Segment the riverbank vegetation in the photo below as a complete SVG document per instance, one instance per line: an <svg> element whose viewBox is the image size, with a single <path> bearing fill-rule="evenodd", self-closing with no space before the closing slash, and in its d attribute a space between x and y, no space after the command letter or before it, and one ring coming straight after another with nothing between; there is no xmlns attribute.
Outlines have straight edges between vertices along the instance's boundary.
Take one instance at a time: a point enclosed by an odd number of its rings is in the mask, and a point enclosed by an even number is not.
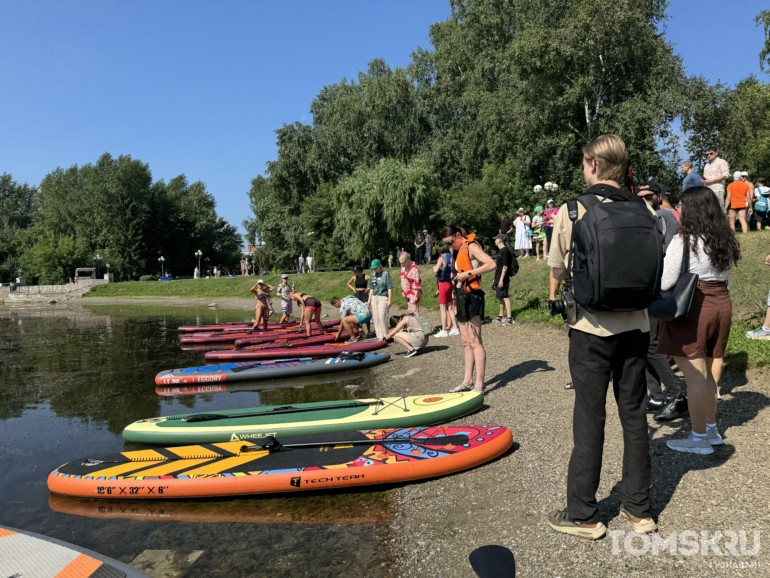
<svg viewBox="0 0 770 578"><path fill-rule="evenodd" d="M252 180L248 194L253 215L244 215L250 261L260 272L296 266L298 255L311 253L325 267L361 264L412 245L414 231L428 229L435 237L443 224L454 223L476 233L488 247L503 213L515 214L519 206L529 212L552 196L558 202L583 191L581 147L602 133L614 133L626 140L636 183L652 179L678 191L682 149L701 169L705 147L716 146L733 170L746 170L752 179L770 174L770 85L750 76L732 88L687 75L684 64L665 34L666 2L659 0L536 0L516 3L498 0L449 0L452 16L429 27L430 48L416 47L408 67L394 69L377 57L357 77L321 87L310 107L312 123L294 122L276 128L277 158ZM183 174L167 182L152 182L150 164L116 152L117 157L106 153L93 163L52 170L39 185L18 184L6 173L0 181L0 282L24 275L31 283L65 282L77 267L109 267L119 281L168 270L190 274L202 256L201 269L240 269L242 242L233 226L217 216L213 197L202 182L188 183ZM757 26L764 26L766 42L756 48L763 70L770 67L770 10L757 15ZM558 188L537 186L551 181Z"/></svg>

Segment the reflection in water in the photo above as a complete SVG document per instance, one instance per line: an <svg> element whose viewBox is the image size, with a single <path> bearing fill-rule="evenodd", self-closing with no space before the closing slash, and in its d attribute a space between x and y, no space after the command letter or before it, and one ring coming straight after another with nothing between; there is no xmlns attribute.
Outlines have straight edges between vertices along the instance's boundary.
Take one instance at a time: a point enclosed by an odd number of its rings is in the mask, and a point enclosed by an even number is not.
<svg viewBox="0 0 770 578"><path fill-rule="evenodd" d="M139 503L126 510L120 502L111 505L111 515L92 506L90 501L50 496L45 483L48 473L64 462L93 452L106 453L126 449L120 434L125 425L142 418L186 412L350 398L352 394L368 396L365 371L320 382L293 383L287 388L275 380L272 390L232 390L232 395L157 396L153 377L163 369L202 364L201 352L180 352L176 326L244 320L244 312L197 308L43 306L33 308L0 308L0 466L1 523L59 538L128 562L146 549L205 552L186 576L285 576L350 573L369 576L385 576L388 556L379 545L389 517L385 492L369 491L231 500L204 500L167 504L165 517L155 517ZM352 382L361 387L359 392L349 387Z"/></svg>

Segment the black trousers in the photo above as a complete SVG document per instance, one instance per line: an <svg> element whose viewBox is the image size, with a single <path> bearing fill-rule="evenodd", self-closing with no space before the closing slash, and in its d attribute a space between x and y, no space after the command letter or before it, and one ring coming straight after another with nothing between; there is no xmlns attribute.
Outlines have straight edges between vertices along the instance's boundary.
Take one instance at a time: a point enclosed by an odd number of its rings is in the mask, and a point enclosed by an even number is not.
<svg viewBox="0 0 770 578"><path fill-rule="evenodd" d="M672 370L665 355L658 352L658 331L659 323L658 319L650 317L650 341L647 354L646 375L647 389L651 398L661 400L666 397L666 394L673 395L680 393L681 388L679 380ZM661 381L666 385L666 393L662 392Z"/></svg>
<svg viewBox="0 0 770 578"><path fill-rule="evenodd" d="M599 484L603 452L607 389L611 378L623 432L624 448L622 476L620 484L620 501L633 516L650 517L650 467L649 440L646 415L646 394L645 371L649 334L637 330L607 337L600 337L572 329L570 333L569 364L575 392L575 403L573 415L573 449L569 465L567 485L567 505L569 517L580 522L595 523L599 521L596 493Z"/></svg>

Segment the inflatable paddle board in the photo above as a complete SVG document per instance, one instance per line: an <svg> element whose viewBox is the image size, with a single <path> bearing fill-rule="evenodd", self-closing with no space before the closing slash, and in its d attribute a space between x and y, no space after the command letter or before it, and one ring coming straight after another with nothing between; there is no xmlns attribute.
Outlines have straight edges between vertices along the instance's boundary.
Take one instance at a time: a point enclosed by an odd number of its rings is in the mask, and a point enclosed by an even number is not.
<svg viewBox="0 0 770 578"><path fill-rule="evenodd" d="M87 549L56 539L31 532L0 525L0 577L37 577L54 576L64 578L148 577L148 575L130 566Z"/></svg>
<svg viewBox="0 0 770 578"><path fill-rule="evenodd" d="M152 449L89 456L65 463L49 474L47 482L50 492L78 497L124 499L166 499L295 492L309 490L337 489L378 484L403 482L445 475L481 465L505 453L513 445L513 436L506 427L499 425L477 425L473 426L440 426L379 430L364 430L280 438L272 437L256 442L243 441Z"/></svg>
<svg viewBox="0 0 770 578"><path fill-rule="evenodd" d="M386 347L387 343L383 339L373 341L363 341L348 343L331 343L319 345L291 346L254 350L235 350L209 351L204 354L205 359L223 361L270 359L279 359L289 357L312 357L317 358L338 356L341 352L370 352Z"/></svg>
<svg viewBox="0 0 770 578"><path fill-rule="evenodd" d="M180 326L176 329L180 333L215 332L220 331L246 330L253 326L253 321L245 321L241 322L229 322L201 325ZM290 321L283 324L276 322L268 322L268 330L286 328L291 326L298 327L298 321Z"/></svg>
<svg viewBox="0 0 770 578"><path fill-rule="evenodd" d="M234 342L240 339L253 339L255 343L263 343L281 337L307 337L305 327L296 324L288 326L281 326L267 330L246 328L238 330L227 330L216 332L198 332L178 335L180 344L221 343ZM329 330L339 325L339 320L322 321L325 330ZM318 334L318 328L313 324L310 331Z"/></svg>
<svg viewBox="0 0 770 578"><path fill-rule="evenodd" d="M141 521L211 523L294 524L318 525L325 524L383 524L392 520L392 513L385 501L371 500L363 493L360 500L330 501L309 496L300 508L287 508L284 500L265 500L260 497L211 500L164 500L148 501L126 500L97 500L49 494L48 505L51 510L60 513L90 518L111 519L127 519Z"/></svg>
<svg viewBox="0 0 770 578"><path fill-rule="evenodd" d="M271 436L290 436L365 429L381 429L445 423L478 410L483 404L483 395L477 391L428 395L301 403L277 406L266 406L229 410L220 410L203 413L192 413L138 420L125 427L122 433L125 441L161 445L176 445L259 439Z"/></svg>
<svg viewBox="0 0 770 578"><path fill-rule="evenodd" d="M183 384L230 383L239 381L271 379L306 376L369 368L390 360L390 353L367 353L359 352L327 358L293 358L273 360L234 362L159 371L155 378L156 385L169 386Z"/></svg>

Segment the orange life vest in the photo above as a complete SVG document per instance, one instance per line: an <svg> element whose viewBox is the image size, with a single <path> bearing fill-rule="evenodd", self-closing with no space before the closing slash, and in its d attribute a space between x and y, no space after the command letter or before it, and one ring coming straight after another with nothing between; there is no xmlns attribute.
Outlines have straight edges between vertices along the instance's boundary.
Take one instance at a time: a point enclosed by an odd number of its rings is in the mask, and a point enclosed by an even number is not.
<svg viewBox="0 0 770 578"><path fill-rule="evenodd" d="M454 262L457 273L469 272L474 268L469 255L469 247L470 243L475 243L476 234L470 234L457 251L454 257ZM466 294L474 290L481 290L481 275L468 276L465 285Z"/></svg>

